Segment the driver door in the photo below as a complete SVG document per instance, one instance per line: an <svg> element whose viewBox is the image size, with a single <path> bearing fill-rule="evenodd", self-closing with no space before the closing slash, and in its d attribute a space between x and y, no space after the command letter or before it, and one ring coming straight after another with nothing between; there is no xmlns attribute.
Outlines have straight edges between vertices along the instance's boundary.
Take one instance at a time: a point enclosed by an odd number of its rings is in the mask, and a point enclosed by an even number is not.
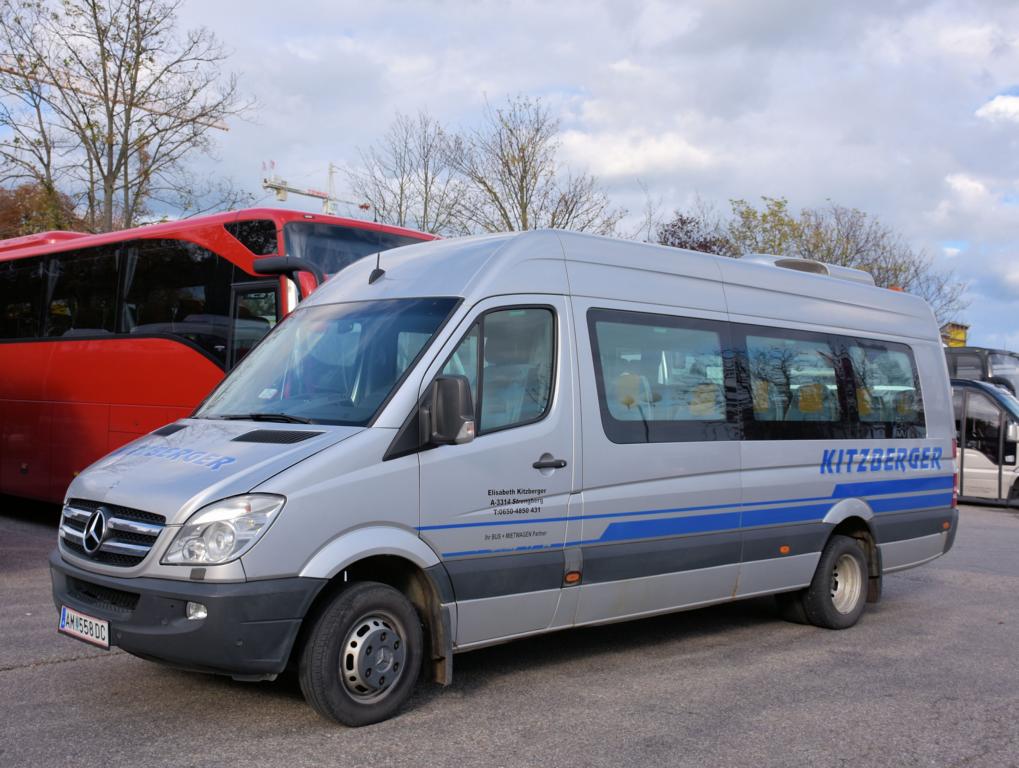
<svg viewBox="0 0 1019 768"><path fill-rule="evenodd" d="M423 384L426 388L437 374L467 377L475 410L476 438L468 444L440 446L420 453L420 536L440 555L451 578L457 604L456 642L460 647L549 628L555 616L564 577L564 548L573 492L577 487L579 474L575 454L574 372L566 298L545 296L503 296L478 303L437 358Z"/></svg>

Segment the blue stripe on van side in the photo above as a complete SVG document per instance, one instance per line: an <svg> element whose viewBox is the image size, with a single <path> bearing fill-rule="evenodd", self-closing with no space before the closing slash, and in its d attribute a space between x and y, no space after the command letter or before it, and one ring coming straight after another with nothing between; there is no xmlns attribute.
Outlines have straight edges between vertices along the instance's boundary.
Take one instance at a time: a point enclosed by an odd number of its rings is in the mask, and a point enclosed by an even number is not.
<svg viewBox="0 0 1019 768"><path fill-rule="evenodd" d="M750 530L776 525L819 521L830 508L829 504L758 510L743 515L742 525L738 524L739 512L635 521L609 524L600 537L545 545L523 545L515 547L458 551L441 553L444 558L463 557L540 550L554 550L587 545L659 538L674 536L740 530ZM876 513L915 511L951 506L952 494L929 494L873 501L871 506Z"/></svg>
<svg viewBox="0 0 1019 768"><path fill-rule="evenodd" d="M570 517L566 516L549 518L491 520L418 526L417 531L444 530L448 529L546 523L656 515L735 509L742 510L752 507L774 506L859 497L948 489L954 486L954 478L950 475L837 484L830 496L796 498L792 499L695 506L690 507L624 512L602 513ZM776 519L774 523L755 523L760 524L770 524L799 521L811 518L797 518L794 507L762 511L769 513L792 515L788 520ZM744 517L756 514L753 512L744 512ZM721 517L721 515L707 515L699 517Z"/></svg>
<svg viewBox="0 0 1019 768"><path fill-rule="evenodd" d="M606 528L599 540L604 542L663 537L687 534L711 532L739 528L739 511L721 514L688 516L613 523Z"/></svg>
<svg viewBox="0 0 1019 768"><path fill-rule="evenodd" d="M950 489L954 487L954 479L952 475L935 476L879 481L860 482L837 484L831 497L836 498L864 497L863 496Z"/></svg>

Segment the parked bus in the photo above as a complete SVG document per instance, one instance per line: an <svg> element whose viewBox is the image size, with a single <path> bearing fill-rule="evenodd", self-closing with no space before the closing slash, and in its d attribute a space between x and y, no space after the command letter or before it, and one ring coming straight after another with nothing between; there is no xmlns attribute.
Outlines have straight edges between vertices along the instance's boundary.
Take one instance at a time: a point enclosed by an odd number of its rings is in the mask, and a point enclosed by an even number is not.
<svg viewBox="0 0 1019 768"><path fill-rule="evenodd" d="M384 254L381 265L356 263L286 318L188 418L162 428L90 467L72 482L50 565L60 631L100 647L116 646L145 658L248 680L272 678L292 663L307 701L323 716L352 726L388 718L410 695L422 670L439 683L451 682L454 653L526 636L776 593L787 617L831 629L849 629L881 594L883 575L925 563L950 550L956 530L952 402L937 322L919 297L877 288L867 273L796 259L736 259L573 233L544 231L424 243ZM101 681L90 695L107 695Z"/></svg>
<svg viewBox="0 0 1019 768"><path fill-rule="evenodd" d="M985 382L953 378L953 401L960 454L960 500L1014 506L1019 504L1019 467L1017 460L1019 437L1019 401L1004 388Z"/></svg>
<svg viewBox="0 0 1019 768"><path fill-rule="evenodd" d="M239 360L317 284L313 272L333 273L356 260L377 251L434 238L424 233L343 218L272 209L251 209L97 235L57 231L0 242L0 493L58 502L76 473L109 451L172 420L187 415ZM272 274L259 273L254 264L260 261Z"/></svg>

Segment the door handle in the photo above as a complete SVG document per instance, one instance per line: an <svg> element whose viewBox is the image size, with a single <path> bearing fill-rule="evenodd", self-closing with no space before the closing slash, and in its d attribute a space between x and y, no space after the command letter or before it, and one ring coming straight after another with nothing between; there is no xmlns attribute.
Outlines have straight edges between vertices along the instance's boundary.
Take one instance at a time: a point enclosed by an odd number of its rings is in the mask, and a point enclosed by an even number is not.
<svg viewBox="0 0 1019 768"><path fill-rule="evenodd" d="M533 468L538 469L559 469L567 467L567 461L562 459L548 458L543 458L533 463Z"/></svg>

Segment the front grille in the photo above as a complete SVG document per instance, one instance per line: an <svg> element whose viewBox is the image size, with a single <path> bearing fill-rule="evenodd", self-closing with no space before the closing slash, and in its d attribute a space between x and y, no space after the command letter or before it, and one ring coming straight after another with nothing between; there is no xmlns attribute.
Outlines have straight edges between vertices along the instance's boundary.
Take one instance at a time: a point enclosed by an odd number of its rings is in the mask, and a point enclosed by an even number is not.
<svg viewBox="0 0 1019 768"><path fill-rule="evenodd" d="M60 529L60 537L65 547L72 553L99 563L120 567L130 567L143 562L163 529L166 520L163 516L122 506L81 499L70 499L64 507ZM84 546L87 527L94 512L101 507L105 510L106 527L99 549L90 554Z"/></svg>
<svg viewBox="0 0 1019 768"><path fill-rule="evenodd" d="M137 604L140 596L138 594L91 583L69 576L67 580L67 587L69 596L81 602L97 607L125 613L133 611Z"/></svg>
<svg viewBox="0 0 1019 768"><path fill-rule="evenodd" d="M165 517L160 515L117 505L81 499L70 499L66 505L91 512L102 506L118 517L139 522L144 522L161 525L165 524Z"/></svg>

